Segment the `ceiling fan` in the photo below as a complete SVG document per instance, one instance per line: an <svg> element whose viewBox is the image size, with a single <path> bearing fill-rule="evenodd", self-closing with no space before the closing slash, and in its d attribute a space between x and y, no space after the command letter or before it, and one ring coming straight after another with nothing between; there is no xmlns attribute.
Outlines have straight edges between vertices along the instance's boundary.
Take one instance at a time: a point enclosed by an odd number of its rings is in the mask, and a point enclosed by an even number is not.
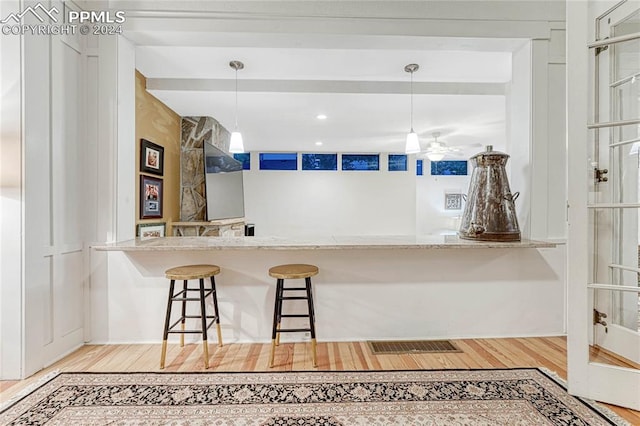
<svg viewBox="0 0 640 426"><path fill-rule="evenodd" d="M460 157L464 155L464 152L460 145L449 145L446 143L437 139L440 137L440 132L436 132L432 133L434 140L428 143L426 149L421 151L422 155L426 157L431 161L440 161L449 155ZM478 143L473 143L469 144L464 144L465 147L471 147L482 146Z"/></svg>

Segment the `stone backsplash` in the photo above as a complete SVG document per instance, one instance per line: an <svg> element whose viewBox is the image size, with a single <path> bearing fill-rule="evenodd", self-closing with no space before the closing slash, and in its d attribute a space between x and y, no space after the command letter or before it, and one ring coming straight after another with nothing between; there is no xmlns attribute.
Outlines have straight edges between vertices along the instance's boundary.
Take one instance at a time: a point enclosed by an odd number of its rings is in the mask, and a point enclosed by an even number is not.
<svg viewBox="0 0 640 426"><path fill-rule="evenodd" d="M181 127L181 190L180 203L181 207L180 216L180 221L206 221L206 204L204 158L204 143L209 143L221 150L228 153L230 134L217 120L210 117L182 117Z"/></svg>

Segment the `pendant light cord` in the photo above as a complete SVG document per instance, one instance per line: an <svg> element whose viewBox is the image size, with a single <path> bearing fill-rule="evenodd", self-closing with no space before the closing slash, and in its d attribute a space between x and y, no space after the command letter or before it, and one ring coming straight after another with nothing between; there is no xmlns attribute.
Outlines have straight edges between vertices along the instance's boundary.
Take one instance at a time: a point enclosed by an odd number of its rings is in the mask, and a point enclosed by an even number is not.
<svg viewBox="0 0 640 426"><path fill-rule="evenodd" d="M239 129L238 128L238 70L236 67L235 72L235 130Z"/></svg>
<svg viewBox="0 0 640 426"><path fill-rule="evenodd" d="M410 90L411 92L410 97L411 101L410 120L410 126L412 134L414 132L413 127L413 72L411 72L410 75L411 76L410 81L411 81L410 86Z"/></svg>

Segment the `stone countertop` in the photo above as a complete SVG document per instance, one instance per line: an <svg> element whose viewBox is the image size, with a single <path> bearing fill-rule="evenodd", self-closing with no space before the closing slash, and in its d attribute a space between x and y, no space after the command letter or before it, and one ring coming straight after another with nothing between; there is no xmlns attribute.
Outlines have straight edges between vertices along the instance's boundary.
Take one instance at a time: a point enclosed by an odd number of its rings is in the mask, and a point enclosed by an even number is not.
<svg viewBox="0 0 640 426"><path fill-rule="evenodd" d="M517 242L488 242L465 240L453 235L440 236L434 235L417 236L413 235L402 236L328 236L306 237L166 237L143 240L138 239L112 243L94 244L92 248L99 251L123 251L127 252L142 251L215 250L253 250L257 249L276 250L311 250L318 249L322 250L363 249L476 249L499 248L551 248L556 247L557 243L531 240L524 240Z"/></svg>

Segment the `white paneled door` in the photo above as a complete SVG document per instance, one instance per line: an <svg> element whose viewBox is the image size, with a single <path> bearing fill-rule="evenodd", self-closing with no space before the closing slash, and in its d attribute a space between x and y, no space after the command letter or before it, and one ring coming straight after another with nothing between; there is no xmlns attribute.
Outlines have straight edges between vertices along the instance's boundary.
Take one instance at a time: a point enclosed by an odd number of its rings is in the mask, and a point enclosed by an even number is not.
<svg viewBox="0 0 640 426"><path fill-rule="evenodd" d="M26 253L27 287L33 289L26 301L27 319L26 331L27 339L25 375L30 374L60 358L84 343L84 319L85 315L84 294L87 278L85 267L87 223L87 201L91 199L87 185L86 126L85 56L82 49L84 42L80 35L51 35L48 40L40 35L41 49L49 52L49 74L41 93L29 89L26 100L27 108L35 114L26 117L28 129L38 128L42 136L27 138L28 157L41 167L28 167L26 176L27 206ZM29 68L25 84L31 87L35 79L44 80L45 70ZM52 2L59 10L63 10L62 3ZM35 56L37 52L29 50L27 54Z"/></svg>
<svg viewBox="0 0 640 426"><path fill-rule="evenodd" d="M84 265L86 230L86 202L89 198L85 184L87 168L85 128L85 113L82 106L86 104L84 85L86 73L84 56L82 52L83 41L79 35L52 37L52 92L51 105L52 177L51 182L52 204L52 249L50 286L51 291L49 303L51 307L50 338L45 346L46 362L56 359L83 344L84 340L84 294L86 275Z"/></svg>
<svg viewBox="0 0 640 426"><path fill-rule="evenodd" d="M584 79L588 88L585 132L583 141L569 128L570 171L569 275L571 312L579 314L569 324L569 379L571 392L587 397L640 410L640 371L630 366L640 364L639 302L640 254L640 148L640 1L622 1L604 10L598 9L602 3L588 3L583 11L591 24L584 49L587 72ZM628 362L629 368L625 368L594 362L589 355L589 347L603 349ZM570 102L572 88L578 85L570 71L568 79ZM569 49L578 47L571 44L575 39L569 39ZM576 268L587 268L580 273ZM574 12L580 13L580 5Z"/></svg>

